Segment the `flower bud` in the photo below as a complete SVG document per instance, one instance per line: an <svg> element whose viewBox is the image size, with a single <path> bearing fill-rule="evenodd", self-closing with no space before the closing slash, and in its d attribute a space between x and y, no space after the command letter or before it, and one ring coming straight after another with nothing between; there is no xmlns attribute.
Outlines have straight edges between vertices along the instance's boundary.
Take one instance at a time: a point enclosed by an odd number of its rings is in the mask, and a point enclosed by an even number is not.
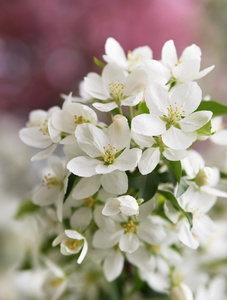
<svg viewBox="0 0 227 300"><path fill-rule="evenodd" d="M193 296L191 291L189 287L185 284L183 283L179 284L181 285L175 286L171 289L171 293L170 294L171 300L193 300Z"/></svg>
<svg viewBox="0 0 227 300"><path fill-rule="evenodd" d="M209 185L211 182L213 177L213 173L214 173L212 168L208 167L204 167L203 169L200 169L194 180L197 185L201 187L202 186Z"/></svg>

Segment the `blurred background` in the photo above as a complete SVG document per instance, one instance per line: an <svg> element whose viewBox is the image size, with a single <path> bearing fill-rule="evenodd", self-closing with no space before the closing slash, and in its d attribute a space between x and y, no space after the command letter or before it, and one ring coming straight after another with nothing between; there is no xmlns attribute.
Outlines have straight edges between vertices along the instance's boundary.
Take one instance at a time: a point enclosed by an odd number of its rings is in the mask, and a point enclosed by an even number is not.
<svg viewBox="0 0 227 300"><path fill-rule="evenodd" d="M60 93L77 93L78 84L88 72L96 70L93 61L93 55L100 59L104 53L104 45L107 38L111 36L118 40L126 51L131 50L138 46L149 45L153 51L155 59L159 59L164 42L170 39L174 40L180 56L182 50L190 44L195 43L201 47L203 55L202 59L203 67L215 64L216 68L205 81L210 83L205 89L221 101L225 101L226 87L224 83L226 79L226 62L227 50L226 26L227 0L116 0L112 1L102 0L45 0L41 1L21 0L0 0L0 112L10 112L25 117L31 109L42 108L47 109L52 105L61 104Z"/></svg>
<svg viewBox="0 0 227 300"><path fill-rule="evenodd" d="M180 56L183 49L193 43L197 44L202 50L202 69L214 64L216 68L199 82L205 93L210 94L211 99L227 104L227 8L227 0L116 0L112 1L104 0L0 0L0 149L0 238L1 244L0 255L0 284L0 291L9 280L5 275L4 271L16 262L18 257L12 247L12 235L15 231L16 224L11 221L18 203L37 182L37 171L30 161L31 150L18 139L18 130L25 126L30 111L34 109L47 109L54 105L62 105L61 93L69 94L71 90L76 97L78 93L78 84L88 72L99 71L92 60L94 56L101 60L104 53L104 45L107 37L114 37L123 47L125 51L132 50L137 47L147 45L153 50L154 59L160 59L162 46L168 39L173 39ZM19 238L15 234L15 241Z"/></svg>

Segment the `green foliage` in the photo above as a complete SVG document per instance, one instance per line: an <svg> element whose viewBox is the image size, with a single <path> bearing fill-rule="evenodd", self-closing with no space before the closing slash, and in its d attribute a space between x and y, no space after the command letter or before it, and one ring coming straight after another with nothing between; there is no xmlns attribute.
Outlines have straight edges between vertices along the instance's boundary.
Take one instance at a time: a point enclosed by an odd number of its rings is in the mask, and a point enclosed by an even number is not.
<svg viewBox="0 0 227 300"><path fill-rule="evenodd" d="M222 116L226 115L227 113L227 106L218 102L214 101L206 101L202 100L200 104L196 111L201 111L208 110L212 112L213 113L213 117Z"/></svg>
<svg viewBox="0 0 227 300"><path fill-rule="evenodd" d="M212 130L211 120L202 127L198 130L197 131L197 132L199 135L210 136L214 134L215 132L210 131Z"/></svg>
<svg viewBox="0 0 227 300"><path fill-rule="evenodd" d="M182 174L182 169L181 162L179 161L172 161L166 160L167 163L169 167L170 167L174 174L178 183L180 183Z"/></svg>
<svg viewBox="0 0 227 300"><path fill-rule="evenodd" d="M106 67L105 66L105 64L103 63L95 57L92 59L94 59L94 63L98 66L102 68Z"/></svg>
<svg viewBox="0 0 227 300"><path fill-rule="evenodd" d="M186 193L186 189L187 190L189 186L187 182L182 178L181 179L181 180L177 190L176 196L177 198L181 196L185 191Z"/></svg>
<svg viewBox="0 0 227 300"><path fill-rule="evenodd" d="M26 199L21 202L19 207L14 217L17 221L18 220L24 217L25 215L34 213L35 212L40 209L40 206L36 205L32 202L30 198Z"/></svg>
<svg viewBox="0 0 227 300"><path fill-rule="evenodd" d="M171 201L171 202L175 208L183 213L188 220L189 224L190 224L190 228L192 228L193 224L193 218L192 213L188 212L185 212L179 204L177 200L173 194L167 191L164 191L158 190L158 193L165 197L167 200Z"/></svg>

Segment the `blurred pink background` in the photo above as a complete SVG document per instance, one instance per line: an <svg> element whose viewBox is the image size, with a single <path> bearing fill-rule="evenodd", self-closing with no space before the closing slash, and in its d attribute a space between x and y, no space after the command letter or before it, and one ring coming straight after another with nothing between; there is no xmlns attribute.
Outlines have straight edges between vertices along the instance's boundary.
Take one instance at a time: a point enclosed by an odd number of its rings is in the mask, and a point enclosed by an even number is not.
<svg viewBox="0 0 227 300"><path fill-rule="evenodd" d="M131 50L138 46L149 45L153 51L155 59L159 59L164 42L169 39L173 39L180 54L185 47L200 40L200 22L203 11L203 1L193 0L118 0L111 1L103 0L44 0L40 1L22 0L1 0L0 7L0 110L25 115L32 109L41 108L46 109L53 105L61 105L62 101L58 94L63 93L68 94L71 90L76 96L78 84L89 71L98 71L93 62L93 55L101 60L104 53L104 45L107 38L111 36L118 40L126 51Z"/></svg>

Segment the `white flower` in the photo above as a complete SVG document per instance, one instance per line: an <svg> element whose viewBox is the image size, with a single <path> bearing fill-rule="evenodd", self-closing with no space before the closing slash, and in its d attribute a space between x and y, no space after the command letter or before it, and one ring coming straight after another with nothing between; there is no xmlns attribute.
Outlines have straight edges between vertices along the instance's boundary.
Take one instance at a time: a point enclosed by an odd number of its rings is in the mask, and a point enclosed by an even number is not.
<svg viewBox="0 0 227 300"><path fill-rule="evenodd" d="M103 216L101 210L102 212L102 207L96 207L94 215L96 223L99 227L99 230L96 231L93 238L93 247L101 249L107 249L112 247L119 243L119 247L121 251L131 253L137 250L142 242L145 242L149 244L154 245L161 244L164 240L166 236L165 231L162 226L154 224L150 213L153 207L153 200L147 202L140 207L140 213L138 218L130 217L129 218L124 215L119 215L119 214L109 217Z"/></svg>
<svg viewBox="0 0 227 300"><path fill-rule="evenodd" d="M183 159L182 160L182 166L186 172L188 174L187 175L186 179L191 180L193 180L198 187L199 187L200 191L201 192L219 197L227 198L227 193L215 187L218 183L220 179L220 177L218 169L205 166L205 162L203 158L199 153L194 150L189 150L191 151L188 151L189 156Z"/></svg>
<svg viewBox="0 0 227 300"><path fill-rule="evenodd" d="M107 186L107 191L113 194L118 194L118 191L111 191L111 186L112 182L109 180L114 180L118 182L118 178L114 176L111 176L113 171L123 172L124 176L121 176L123 180L120 186L121 192L123 186L126 193L128 185L128 180L125 171L132 170L136 167L141 155L141 149L129 149L130 143L130 132L126 118L119 116L115 116L114 122L104 131L91 124L83 124L77 127L75 133L78 143L82 149L86 152L87 156L80 156L72 159L67 166L70 172L82 177L91 177L98 174L104 174L102 178L98 177L98 184L102 183L105 190ZM97 181L95 181L95 185L97 188Z"/></svg>
<svg viewBox="0 0 227 300"><path fill-rule="evenodd" d="M32 147L39 148L48 148L40 152L34 156L33 156L32 160L36 160L43 159L51 155L56 148L57 144L60 140L60 132L53 127L51 118L54 112L55 112L61 109L58 107L51 107L48 111L40 110L36 110L32 111L29 115L29 122L27 123L27 127L20 130L19 135L20 139L26 144Z"/></svg>
<svg viewBox="0 0 227 300"><path fill-rule="evenodd" d="M46 257L45 262L49 269L46 275L44 276L43 281L42 289L46 298L54 300L58 300L62 295L66 289L68 283L67 278L65 274L62 269L61 269L51 261L49 261Z"/></svg>
<svg viewBox="0 0 227 300"><path fill-rule="evenodd" d="M124 265L124 255L116 245L115 249L94 249L91 253L91 259L96 262L101 263L105 277L109 282L110 282L116 279L117 277L121 275Z"/></svg>
<svg viewBox="0 0 227 300"><path fill-rule="evenodd" d="M183 52L180 58L178 60L176 49L173 41L169 39L164 45L162 51L162 61L165 66L169 69L170 73L170 77L169 79L170 83L175 82L183 83L199 79L203 77L211 71L215 67L213 66L209 67L200 72L201 56L201 51L199 47L194 44L186 48Z"/></svg>
<svg viewBox="0 0 227 300"><path fill-rule="evenodd" d="M196 83L189 83L176 87L172 93L168 93L160 84L151 84L147 89L145 95L145 100L151 114L142 114L135 117L132 121L132 129L135 133L147 136L156 136L161 135L163 143L168 147L177 150L183 150L188 148L196 139L198 135L196 131L208 122L212 116L212 112L208 111L202 111L194 112L201 102L201 90Z"/></svg>
<svg viewBox="0 0 227 300"><path fill-rule="evenodd" d="M56 245L60 244L60 250L63 255L71 255L79 253L81 249L81 252L77 261L78 264L81 264L87 253L88 249L88 245L86 240L84 236L81 235L81 234L74 230L65 230L64 232L57 236L55 240L53 241L52 246L56 246Z"/></svg>
<svg viewBox="0 0 227 300"><path fill-rule="evenodd" d="M177 161L182 159L186 157L189 153L185 150L177 150L169 148L163 143L161 135L156 137L147 136L135 133L132 127L132 137L135 142L142 148L146 148L145 149L138 164L138 167L141 174L145 175L152 172L158 164L162 158L162 156L163 156L169 160L173 161Z"/></svg>
<svg viewBox="0 0 227 300"><path fill-rule="evenodd" d="M44 176L44 179L42 180L42 184L34 193L32 197L32 201L36 204L41 206L45 206L53 204L57 204L57 214L59 221L62 221L63 207L63 201L64 195L66 191L68 183L68 179L69 173L65 167L65 162L56 156L52 156L48 158L48 163L52 170Z"/></svg>
<svg viewBox="0 0 227 300"><path fill-rule="evenodd" d="M84 82L85 91L93 97L102 101L102 103L93 103L93 106L100 111L107 112L121 106L134 106L138 104L143 99L145 86L143 81L147 82L147 73L142 70L136 70L129 74L128 74L117 66L116 64L109 64L104 67L101 77L100 75L85 77L85 84Z"/></svg>
<svg viewBox="0 0 227 300"><path fill-rule="evenodd" d="M121 212L123 214L127 216L132 216L138 214L139 207L137 202L135 198L129 195L124 195L126 196L123 196L115 198L110 198L106 203L102 211L103 215L108 216L114 215Z"/></svg>
<svg viewBox="0 0 227 300"><path fill-rule="evenodd" d="M181 196L178 199L179 204L185 212L190 212L193 216L193 226L191 229L188 221L185 217L179 221L179 217L181 216L181 212L177 211L169 200L166 201L164 205L164 209L167 216L173 223L177 223L178 238L182 243L191 248L194 249L198 248L200 242L205 240L216 232L216 227L214 222L206 214L216 202L216 196L211 195L198 190L198 188L192 183L191 183L185 193Z"/></svg>
<svg viewBox="0 0 227 300"><path fill-rule="evenodd" d="M108 63L115 63L117 64L123 69L130 71L139 66L144 60L148 60L152 59L152 50L147 46L139 47L137 48L132 51L128 51L127 58L124 51L120 44L113 38L112 39L111 37L107 39L105 46L105 55L103 55L103 59Z"/></svg>
<svg viewBox="0 0 227 300"><path fill-rule="evenodd" d="M53 113L52 119L52 123L56 130L69 134L74 134L74 132L77 126L84 123L90 123L96 125L97 123L97 116L95 112L90 108L86 105L80 104L82 103L77 103L73 102L73 100L72 93L70 93L65 100L65 101L62 107L62 110L57 110L57 111Z"/></svg>

